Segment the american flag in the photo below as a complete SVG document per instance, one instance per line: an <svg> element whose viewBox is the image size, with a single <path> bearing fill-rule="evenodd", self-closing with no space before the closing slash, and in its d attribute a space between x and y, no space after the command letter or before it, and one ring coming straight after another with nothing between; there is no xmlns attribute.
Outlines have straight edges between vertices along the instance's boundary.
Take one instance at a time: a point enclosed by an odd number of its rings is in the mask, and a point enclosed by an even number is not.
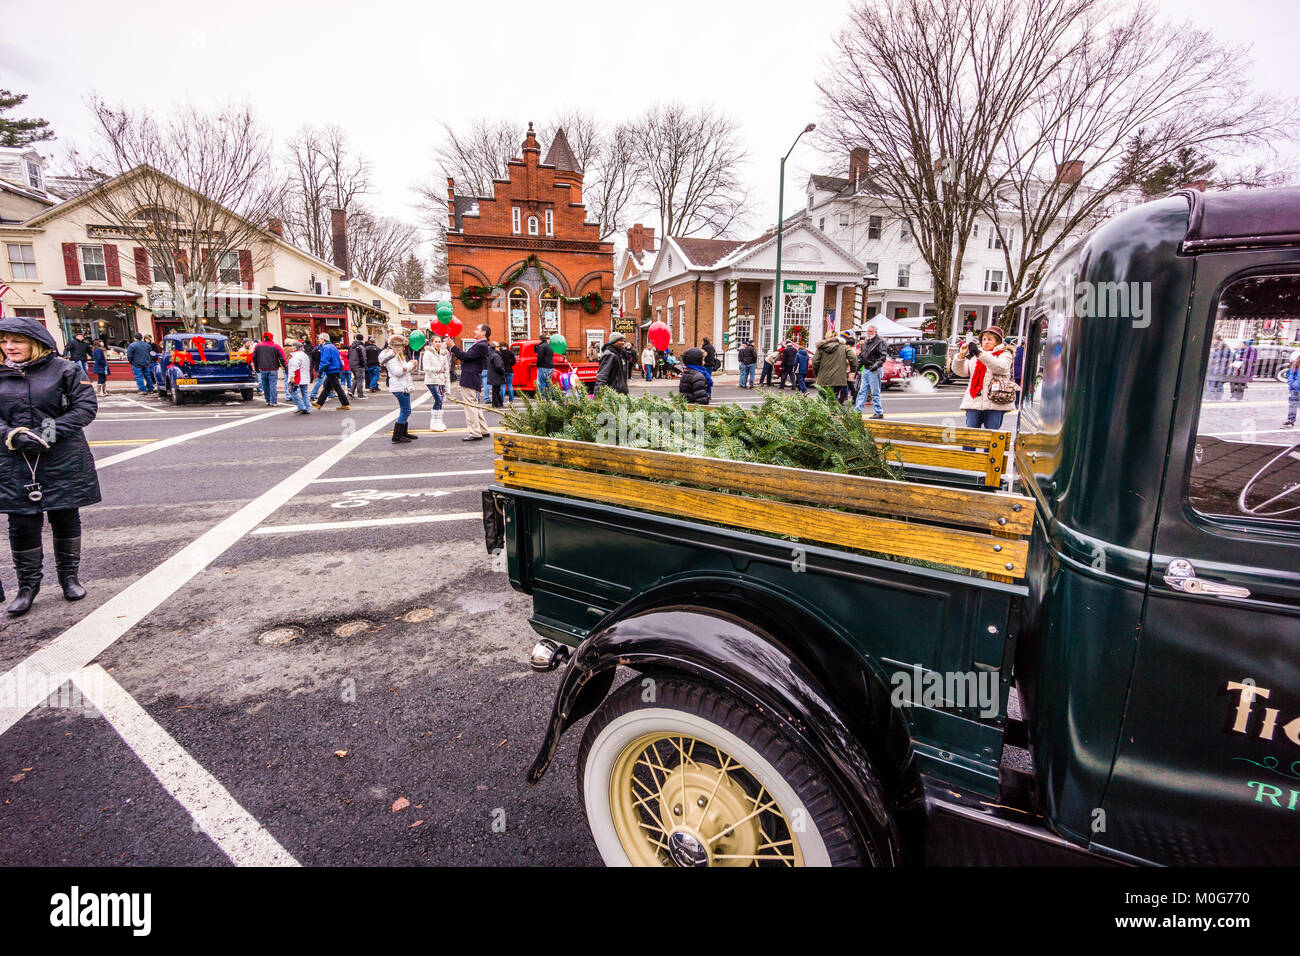
<svg viewBox="0 0 1300 956"><path fill-rule="evenodd" d="M0 298L2 298L9 293L10 289L1 279L0 281Z"/></svg>

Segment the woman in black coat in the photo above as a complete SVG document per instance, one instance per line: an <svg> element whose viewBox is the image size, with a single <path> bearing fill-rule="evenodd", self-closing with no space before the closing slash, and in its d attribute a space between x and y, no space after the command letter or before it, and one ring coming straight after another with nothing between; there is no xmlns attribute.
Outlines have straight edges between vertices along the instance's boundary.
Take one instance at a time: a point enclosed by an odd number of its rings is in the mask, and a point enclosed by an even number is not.
<svg viewBox="0 0 1300 956"><path fill-rule="evenodd" d="M691 404L708 405L710 400L712 381L710 371L705 364L705 357L702 349L692 348L683 353L683 369L679 382L679 391Z"/></svg>
<svg viewBox="0 0 1300 956"><path fill-rule="evenodd" d="M43 553L41 534L44 513L49 513L58 578L66 600L79 600L87 594L78 579L81 548L80 507L101 501L94 461L83 431L98 413L93 387L83 381L80 367L56 356L54 339L39 321L25 318L0 318L0 350L4 354L0 372L0 429L3 433L3 446L0 450L0 510L8 515L10 543L18 579L18 595L8 608L9 615L25 615L37 594L42 577Z"/></svg>
<svg viewBox="0 0 1300 956"><path fill-rule="evenodd" d="M502 394L506 381L506 369L502 357L499 343L493 342L487 360L487 379L491 392L490 402L493 407L503 407L503 398Z"/></svg>

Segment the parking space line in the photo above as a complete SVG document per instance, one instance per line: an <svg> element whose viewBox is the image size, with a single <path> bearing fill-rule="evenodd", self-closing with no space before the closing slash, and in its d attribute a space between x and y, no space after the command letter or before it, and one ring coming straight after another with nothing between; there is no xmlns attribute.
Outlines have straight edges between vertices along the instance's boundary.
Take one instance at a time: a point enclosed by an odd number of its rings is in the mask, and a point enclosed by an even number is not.
<svg viewBox="0 0 1300 956"><path fill-rule="evenodd" d="M135 445L140 445L152 443L159 441L161 439L150 438L148 439L130 439L108 440L93 440L87 443L92 447Z"/></svg>
<svg viewBox="0 0 1300 956"><path fill-rule="evenodd" d="M259 421L272 416L290 411L291 407L276 409L257 415L168 438L157 441L145 446L110 456L101 461L96 461L95 466L97 470L146 454L235 427Z"/></svg>
<svg viewBox="0 0 1300 956"><path fill-rule="evenodd" d="M0 677L0 719L0 735L6 732L42 700L31 699L28 690L17 675L39 675L47 686L60 686L185 585L213 561L377 431L395 420L399 412L395 409L343 439L191 542L171 557L104 603ZM158 447L154 445L124 453L128 455ZM413 405L429 399L427 394L413 401Z"/></svg>
<svg viewBox="0 0 1300 956"><path fill-rule="evenodd" d="M108 722L164 788L189 814L196 824L236 866L298 866L296 859L285 850L264 827L245 810L217 780L154 721L138 702L99 665L92 665L73 675L73 683L102 713Z"/></svg>
<svg viewBox="0 0 1300 956"><path fill-rule="evenodd" d="M399 525L422 523L431 523L482 518L482 512L462 512L456 513L404 516L291 525L265 526L258 528L252 533L256 535L284 533L293 533Z"/></svg>
<svg viewBox="0 0 1300 956"><path fill-rule="evenodd" d="M492 474L494 469L479 469L477 470L469 470L386 475L375 476L333 477L315 479L312 483L343 483L377 481L431 478L469 475Z"/></svg>

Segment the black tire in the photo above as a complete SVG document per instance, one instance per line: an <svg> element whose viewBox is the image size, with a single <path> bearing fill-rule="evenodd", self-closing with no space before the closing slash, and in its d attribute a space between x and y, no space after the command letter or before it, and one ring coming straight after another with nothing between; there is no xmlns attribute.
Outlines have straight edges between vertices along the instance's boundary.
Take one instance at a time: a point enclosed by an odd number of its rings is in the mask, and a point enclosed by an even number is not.
<svg viewBox="0 0 1300 956"><path fill-rule="evenodd" d="M920 375L928 379L932 385L937 386L943 382L943 370L938 366L931 365L920 370Z"/></svg>
<svg viewBox="0 0 1300 956"><path fill-rule="evenodd" d="M579 748L577 772L579 793L586 809L589 827L605 862L610 865L687 865L682 858L696 865L735 865L713 858L729 827L725 826L708 841L695 839L693 832L706 836L705 825L720 826L706 818L713 802L699 804L702 813L694 831L689 827L693 805L688 798L682 824L665 837L675 852L658 849L645 827L632 825L629 813L655 824L659 822L645 807L659 805L647 798L640 809L616 806L615 793L634 753L643 752L647 736L685 734L700 744L700 758L689 765L709 770L727 765L722 756L729 755L742 765L740 779L726 787L756 797L760 785L776 800L780 812L760 821L763 839L793 845L789 852L806 865L856 866L880 856L861 846L847 814L822 772L781 734L779 727L730 694L686 677L661 676L632 679L608 697L589 721ZM620 832L620 816L624 833L636 832L640 840L629 849ZM631 774L655 774L636 761L631 764ZM748 865L794 865L789 861L768 859ZM683 787L687 773L680 759L670 770L683 769ZM726 821L725 805L714 813ZM707 864L692 854L707 853ZM635 783L648 790L644 778ZM734 838L741 843L739 827Z"/></svg>
<svg viewBox="0 0 1300 956"><path fill-rule="evenodd" d="M252 401L254 397L254 390L250 389L241 390L241 397L243 401L248 402Z"/></svg>
<svg viewBox="0 0 1300 956"><path fill-rule="evenodd" d="M178 390L174 384L167 389L166 397L172 405L179 405L183 404L183 401Z"/></svg>

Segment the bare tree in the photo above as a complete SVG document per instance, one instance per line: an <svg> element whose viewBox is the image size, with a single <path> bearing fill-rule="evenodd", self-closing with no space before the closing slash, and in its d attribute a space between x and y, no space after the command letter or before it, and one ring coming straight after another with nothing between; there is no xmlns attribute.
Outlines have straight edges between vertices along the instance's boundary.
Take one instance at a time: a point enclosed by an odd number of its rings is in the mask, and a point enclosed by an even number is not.
<svg viewBox="0 0 1300 956"><path fill-rule="evenodd" d="M328 262L332 257L332 240L330 210L334 208L350 210L354 203L370 191L370 163L365 157L352 151L346 133L337 126L332 125L322 128L304 126L287 143L288 174L289 186L281 215L287 238L298 247Z"/></svg>
<svg viewBox="0 0 1300 956"><path fill-rule="evenodd" d="M348 212L347 223L350 267L354 275L371 284L389 288L403 262L419 243L419 236L415 227L392 217L376 215L360 204L354 204Z"/></svg>
<svg viewBox="0 0 1300 956"><path fill-rule="evenodd" d="M471 122L465 131L458 132L446 123L442 123L444 138L436 153L436 161L444 176L454 178L459 195L492 196L492 180L505 177L506 164L518 155L522 139L516 127L508 122L480 118Z"/></svg>
<svg viewBox="0 0 1300 956"><path fill-rule="evenodd" d="M1038 95L1010 125L1001 142L995 190L988 207L1004 250L1009 282L1008 314L1032 299L1050 260L1066 243L1113 213L1116 202L1129 193L1157 194L1195 180L1210 179L1217 162L1207 152L1258 146L1287 135L1295 120L1295 105L1251 91L1246 75L1250 62L1243 50L1220 45L1208 32L1161 22L1147 3L1123 9L1109 8L1104 19L1086 33L1040 88ZM1268 179L1263 167L1239 171L1241 178Z"/></svg>
<svg viewBox="0 0 1300 956"><path fill-rule="evenodd" d="M818 83L826 119L818 128L823 144L842 153L859 146L867 147L873 165L870 187L888 211L909 224L918 254L930 271L941 334L946 335L954 320L964 255L976 217L989 206L1004 139L1017 117L1035 102L1040 90L1084 41L1098 0L861 0L851 11L848 27L838 36L831 72Z"/></svg>
<svg viewBox="0 0 1300 956"><path fill-rule="evenodd" d="M538 135L546 142L553 142L555 133L562 129L584 177L583 196L588 221L600 224L600 238L604 240L620 231L625 225L625 215L639 192L636 174L637 144L635 132L630 124L619 124L611 127L586 111L574 109L561 113L554 121L543 126Z"/></svg>
<svg viewBox="0 0 1300 956"><path fill-rule="evenodd" d="M446 253L446 238L448 226L448 202L445 184L435 182L417 183L412 189L417 195L416 207L422 229L430 247L430 262L429 283L434 286L445 286L448 281L448 273Z"/></svg>
<svg viewBox="0 0 1300 956"><path fill-rule="evenodd" d="M632 141L627 145L637 151L632 181L638 180L645 191L642 208L658 215L662 235L720 237L742 225L748 196L742 180L742 169L747 157L739 135L738 123L706 106L692 110L680 103L654 105L633 124Z"/></svg>
<svg viewBox="0 0 1300 956"><path fill-rule="evenodd" d="M271 138L258 126L249 106L230 106L210 115L190 105L159 121L146 111L135 113L95 98L90 102L96 122L96 146L84 162L76 157L76 176L101 180L81 195L108 227L127 234L147 255L148 263L136 263L137 272L146 268L151 285L154 279L170 287L175 313L189 331L198 331L206 319L237 320L250 328L257 312L244 303L237 313L218 306L217 291L252 287L254 271L269 263L273 247L263 225L282 207L283 185L272 169Z"/></svg>
<svg viewBox="0 0 1300 956"><path fill-rule="evenodd" d="M552 121L542 125L536 133L540 142L551 143L557 131L562 129L579 167L577 171L586 173L599 164L607 134L606 124L589 112L579 109L572 109L559 113Z"/></svg>

